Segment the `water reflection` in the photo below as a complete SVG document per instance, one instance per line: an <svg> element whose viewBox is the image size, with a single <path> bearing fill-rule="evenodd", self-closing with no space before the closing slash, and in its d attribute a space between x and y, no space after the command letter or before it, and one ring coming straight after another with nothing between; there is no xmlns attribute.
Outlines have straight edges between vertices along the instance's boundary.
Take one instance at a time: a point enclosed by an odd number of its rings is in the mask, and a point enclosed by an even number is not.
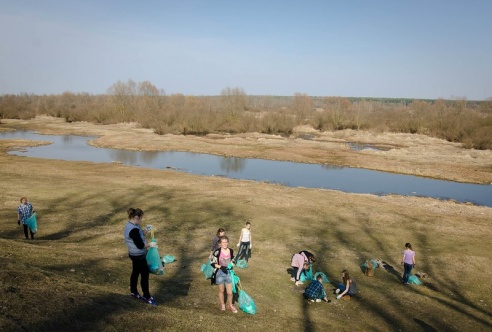
<svg viewBox="0 0 492 332"><path fill-rule="evenodd" d="M336 165L324 164L323 164L320 166L324 169L331 170L337 170L337 169L339 170L344 168L344 167Z"/></svg>
<svg viewBox="0 0 492 332"><path fill-rule="evenodd" d="M351 150L357 151L368 150L373 150L377 151L390 150L377 147L373 145L363 143L353 142L349 142L345 144L347 144Z"/></svg>
<svg viewBox="0 0 492 332"><path fill-rule="evenodd" d="M234 157L224 157L220 162L220 166L221 170L229 174L230 173L232 172L237 173L241 171L245 168L246 164L246 159L242 158Z"/></svg>
<svg viewBox="0 0 492 332"><path fill-rule="evenodd" d="M110 157L113 161L122 162L120 163L136 166L149 164L153 164L159 156L159 152L151 151L141 151L121 150L111 149L108 152Z"/></svg>
<svg viewBox="0 0 492 332"><path fill-rule="evenodd" d="M308 164L258 159L250 159L183 152L155 152L97 148L86 144L92 137L41 135L26 131L16 131L0 133L0 139L26 139L42 141L50 141L54 144L22 149L8 153L21 156L74 161L111 162L118 162L131 166L140 166L155 169L170 169L202 175L224 176L235 179L245 179L279 184L296 187L331 189L354 193L366 193L379 195L394 194L410 196L421 196L455 200L461 202L470 202L480 205L492 206L492 185L481 185L460 183L361 169L328 165Z"/></svg>

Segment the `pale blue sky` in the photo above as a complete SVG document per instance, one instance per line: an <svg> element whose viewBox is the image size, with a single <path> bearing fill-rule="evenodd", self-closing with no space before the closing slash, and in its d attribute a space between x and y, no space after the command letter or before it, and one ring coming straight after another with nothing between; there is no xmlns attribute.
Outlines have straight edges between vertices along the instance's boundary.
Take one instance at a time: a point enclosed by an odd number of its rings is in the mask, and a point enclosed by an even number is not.
<svg viewBox="0 0 492 332"><path fill-rule="evenodd" d="M249 95L277 95L290 96L300 92L315 96L434 98L482 100L492 97L492 0L341 0L337 1L209 0L138 1L134 0L0 0L0 94L13 93L60 94L66 91L96 94L106 93L108 88L118 80L149 81L168 94L177 93L188 95L218 95L224 87L241 88Z"/></svg>

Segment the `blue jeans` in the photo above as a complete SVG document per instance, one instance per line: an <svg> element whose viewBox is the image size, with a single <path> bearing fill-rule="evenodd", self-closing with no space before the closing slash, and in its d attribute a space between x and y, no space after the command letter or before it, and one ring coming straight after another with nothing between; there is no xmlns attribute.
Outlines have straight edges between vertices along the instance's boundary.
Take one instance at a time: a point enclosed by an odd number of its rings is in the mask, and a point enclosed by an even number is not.
<svg viewBox="0 0 492 332"><path fill-rule="evenodd" d="M216 274L216 285L223 284L230 284L232 283L232 279L230 274L228 272L227 274L223 272L223 271L219 269Z"/></svg>
<svg viewBox="0 0 492 332"><path fill-rule="evenodd" d="M340 283L341 284L338 284L337 288L340 289L340 293L344 292L346 288L346 286ZM346 294L347 295L352 296L356 295L352 293L350 289L349 290Z"/></svg>
<svg viewBox="0 0 492 332"><path fill-rule="evenodd" d="M240 259L243 258L247 261L248 261L249 257L248 253L250 245L250 242L240 242L240 244L237 255L236 256L234 259L236 262Z"/></svg>
<svg viewBox="0 0 492 332"><path fill-rule="evenodd" d="M413 264L410 264L404 263L404 271L402 279L403 284L404 283L408 283L408 280L411 274L412 268L413 268Z"/></svg>

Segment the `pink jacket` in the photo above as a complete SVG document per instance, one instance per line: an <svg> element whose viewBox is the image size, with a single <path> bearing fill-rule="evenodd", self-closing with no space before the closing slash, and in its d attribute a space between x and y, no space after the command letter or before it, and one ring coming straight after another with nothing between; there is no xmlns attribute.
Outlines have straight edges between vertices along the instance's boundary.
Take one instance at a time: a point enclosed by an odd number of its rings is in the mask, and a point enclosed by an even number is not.
<svg viewBox="0 0 492 332"><path fill-rule="evenodd" d="M297 274L297 278L295 279L299 280L301 272L302 272L304 264L308 262L308 259L304 253L300 253L302 254L294 254L292 258L291 266L293 267L297 267L298 269Z"/></svg>

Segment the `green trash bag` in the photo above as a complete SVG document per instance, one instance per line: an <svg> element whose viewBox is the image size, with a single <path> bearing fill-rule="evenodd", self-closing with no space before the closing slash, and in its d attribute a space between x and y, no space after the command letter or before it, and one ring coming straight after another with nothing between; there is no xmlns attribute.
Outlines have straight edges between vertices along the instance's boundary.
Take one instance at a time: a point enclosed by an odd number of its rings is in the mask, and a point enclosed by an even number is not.
<svg viewBox="0 0 492 332"><path fill-rule="evenodd" d="M206 279L210 279L211 278L214 271L214 268L212 267L210 262L209 261L207 262L208 263L202 264L200 269L204 274Z"/></svg>
<svg viewBox="0 0 492 332"><path fill-rule="evenodd" d="M376 260L375 259L371 259L370 262L371 262L373 266L373 270L377 268L378 266L378 264ZM361 266L361 268L366 269L367 267L367 265L365 261Z"/></svg>
<svg viewBox="0 0 492 332"><path fill-rule="evenodd" d="M25 224L29 227L33 234L37 232L37 221L36 212L34 212L25 222Z"/></svg>
<svg viewBox="0 0 492 332"><path fill-rule="evenodd" d="M240 309L244 312L252 315L256 314L257 310L256 306L253 300L244 290L240 290L239 293L238 304Z"/></svg>
<svg viewBox="0 0 492 332"><path fill-rule="evenodd" d="M238 260L236 264L236 267L241 268L246 268L248 265L247 261L243 259L239 260Z"/></svg>
<svg viewBox="0 0 492 332"><path fill-rule="evenodd" d="M233 293L237 293L238 290L237 285L240 281L240 279L234 272L231 268L231 265L229 265L229 274L231 277L232 289Z"/></svg>
<svg viewBox="0 0 492 332"><path fill-rule="evenodd" d="M422 283L419 278L415 275L411 275L408 280L408 283L417 285L421 285Z"/></svg>
<svg viewBox="0 0 492 332"><path fill-rule="evenodd" d="M177 260L176 259L175 256L174 256L167 254L162 258L162 262L165 264L168 264L173 262Z"/></svg>
<svg viewBox="0 0 492 332"><path fill-rule="evenodd" d="M313 280L313 272L312 274L313 268L311 264L309 270L307 270L305 271L306 279L309 280Z"/></svg>
<svg viewBox="0 0 492 332"><path fill-rule="evenodd" d="M157 248L151 247L148 251L146 256L147 264L148 264L150 273L158 275L163 275L164 273L164 268L161 261L159 253ZM155 242L155 240L152 241Z"/></svg>
<svg viewBox="0 0 492 332"><path fill-rule="evenodd" d="M321 275L322 279L323 282L325 283L329 283L329 280L326 275L322 272L316 272L314 276L313 275L313 280L316 280L319 275Z"/></svg>
<svg viewBox="0 0 492 332"><path fill-rule="evenodd" d="M308 280L304 272L301 272L299 279L299 281L304 282L306 282Z"/></svg>

